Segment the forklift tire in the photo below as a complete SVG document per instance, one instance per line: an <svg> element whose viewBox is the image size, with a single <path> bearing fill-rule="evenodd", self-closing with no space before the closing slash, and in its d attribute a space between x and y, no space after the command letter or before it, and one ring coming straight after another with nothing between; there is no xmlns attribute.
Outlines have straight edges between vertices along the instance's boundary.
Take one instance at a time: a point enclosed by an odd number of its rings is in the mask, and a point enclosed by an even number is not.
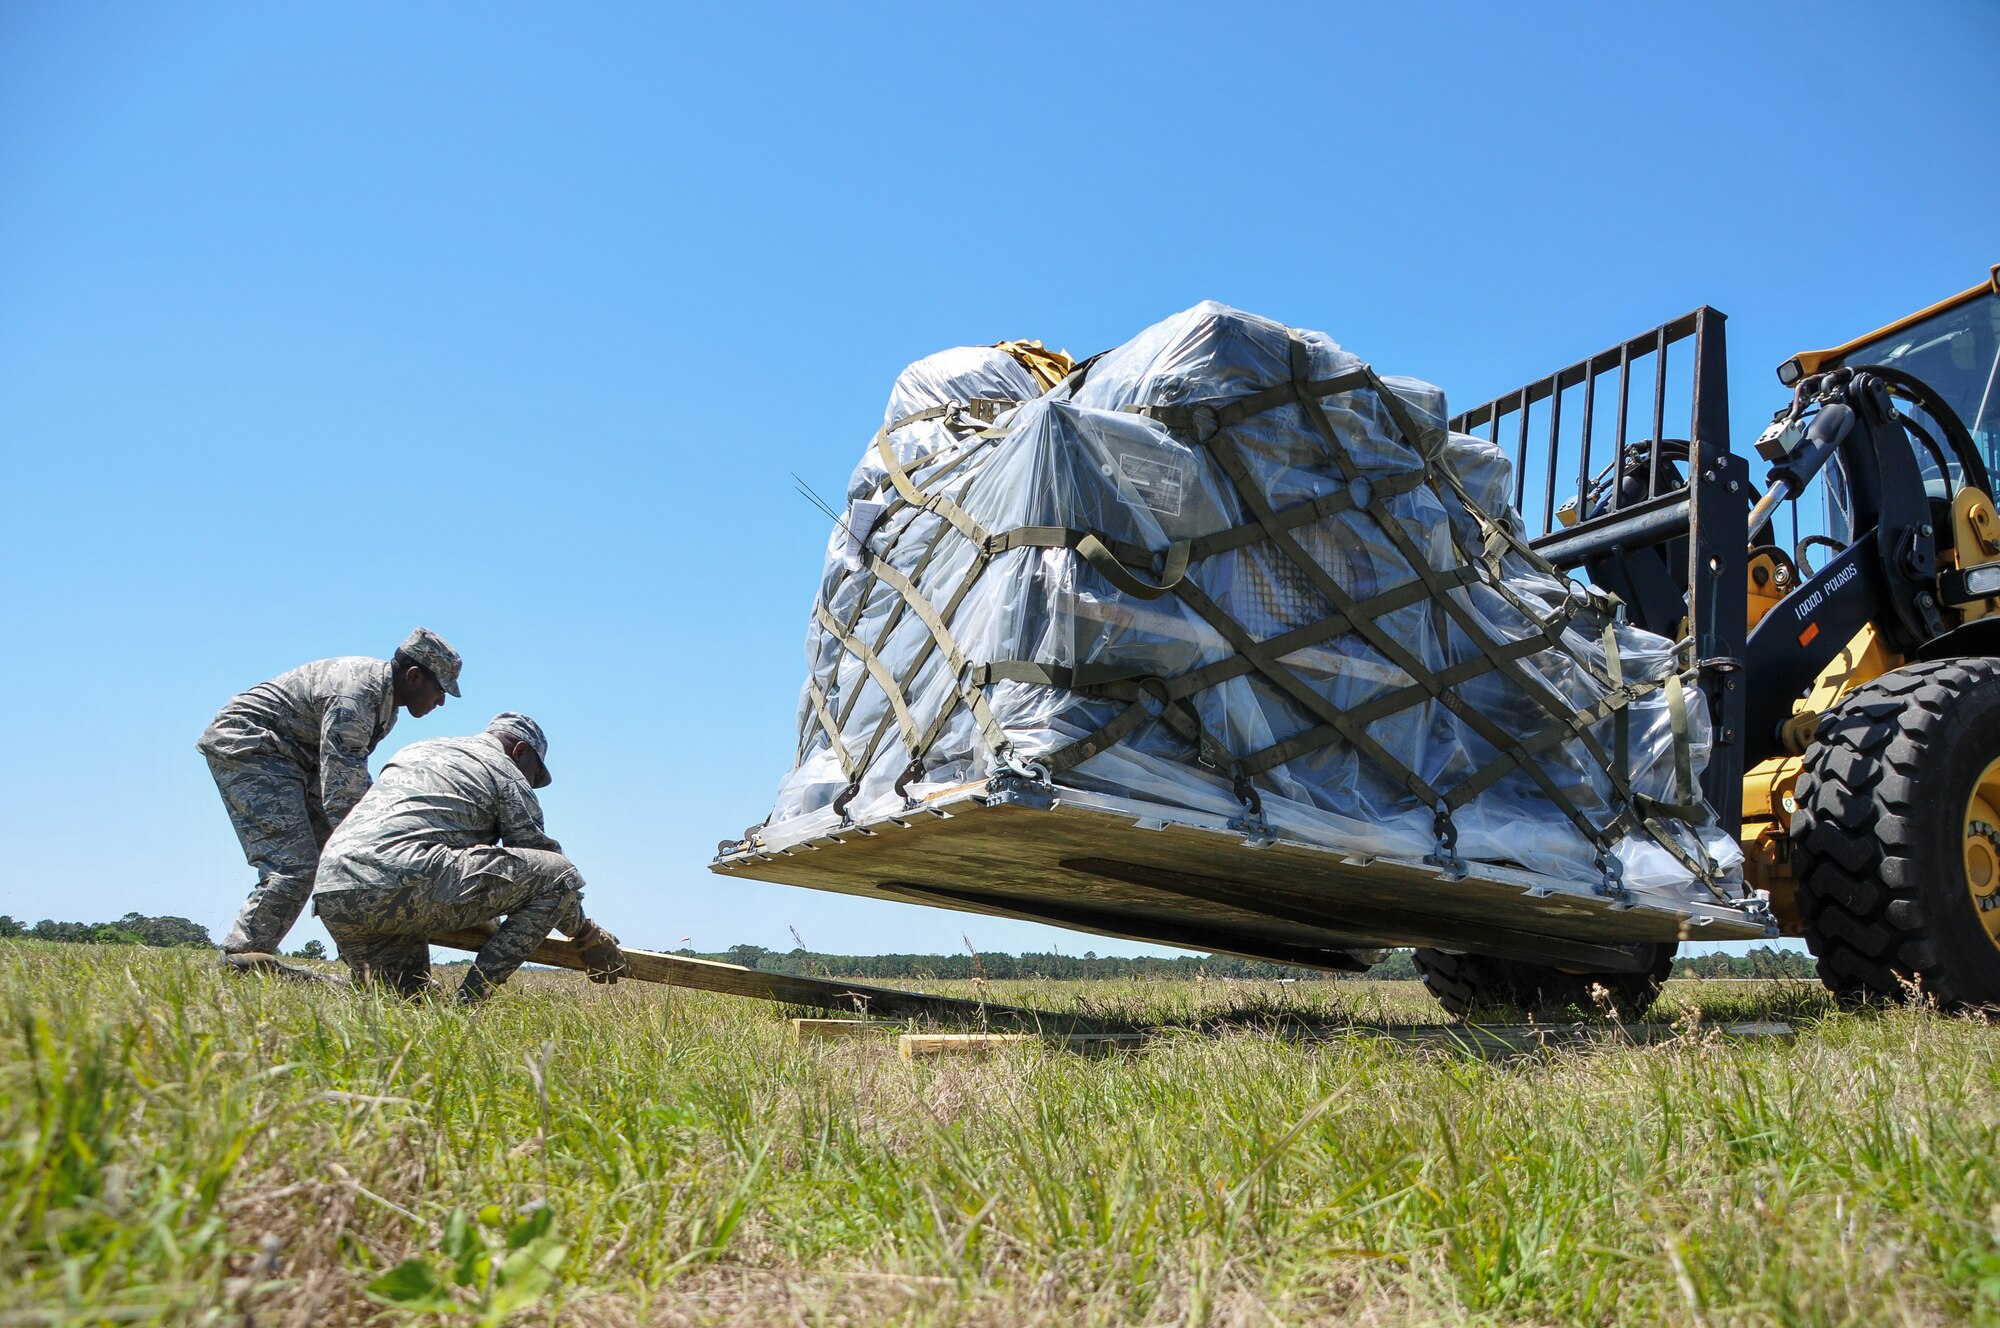
<svg viewBox="0 0 2000 1328"><path fill-rule="evenodd" d="M1608 973L1572 972L1547 966L1471 954L1419 948L1412 956L1426 987L1448 1013L1463 1019L1483 1010L1507 1008L1533 1014L1560 1015L1572 1010L1589 1017L1605 1012L1592 988L1602 987L1609 1005L1621 1019L1636 1018L1653 1005L1669 972L1678 946L1676 942L1656 942L1629 946L1649 962L1641 971Z"/></svg>
<svg viewBox="0 0 2000 1328"><path fill-rule="evenodd" d="M1858 688L1820 723L1797 782L1790 838L1805 935L1823 983L1844 1001L1929 999L1946 1011L2000 1004L2000 659L1966 657L1914 664L1888 673Z"/></svg>

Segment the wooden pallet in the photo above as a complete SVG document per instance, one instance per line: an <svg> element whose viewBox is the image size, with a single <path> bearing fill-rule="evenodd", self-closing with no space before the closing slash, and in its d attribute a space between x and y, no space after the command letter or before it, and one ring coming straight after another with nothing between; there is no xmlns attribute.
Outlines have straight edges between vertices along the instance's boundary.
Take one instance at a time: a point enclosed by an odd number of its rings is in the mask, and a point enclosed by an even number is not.
<svg viewBox="0 0 2000 1328"><path fill-rule="evenodd" d="M857 824L835 824L830 813L785 835L767 832L724 849L710 866L720 874L1038 921L1109 936L1337 970L1357 968L1347 951L1398 946L1432 946L1597 971L1628 971L1641 965L1621 944L1647 941L1764 939L1776 934L1767 914L1726 903L1635 893L1623 899L1598 893L1599 883L1569 881L1487 864L1456 870L1425 861L1359 857L1208 816L1068 789L1022 791L978 784L947 791L904 814Z"/></svg>

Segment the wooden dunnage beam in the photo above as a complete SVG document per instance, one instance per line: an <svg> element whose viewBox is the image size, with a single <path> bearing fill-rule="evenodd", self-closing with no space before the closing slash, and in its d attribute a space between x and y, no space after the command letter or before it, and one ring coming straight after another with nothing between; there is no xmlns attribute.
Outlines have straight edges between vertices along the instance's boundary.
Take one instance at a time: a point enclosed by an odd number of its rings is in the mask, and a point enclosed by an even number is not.
<svg viewBox="0 0 2000 1328"><path fill-rule="evenodd" d="M835 1040L851 1040L901 1035L906 1029L903 1023L884 1020L849 1018L844 1019L824 1018L792 1018L789 1023L794 1041Z"/></svg>
<svg viewBox="0 0 2000 1328"><path fill-rule="evenodd" d="M904 1060L942 1056L985 1056L995 1052L1033 1046L1049 1047L1088 1054L1101 1054L1113 1050L1141 1048L1149 1039L1149 1035L1140 1033L1104 1034L964 1033L906 1033L898 1037L898 1052Z"/></svg>
<svg viewBox="0 0 2000 1328"><path fill-rule="evenodd" d="M620 950L631 969L624 980L634 980L849 1013L963 1023L991 1022L1030 1027L1065 1027L1077 1022L1019 1007L922 994L846 982L766 972L730 964L626 948ZM529 962L581 971L587 967L572 942L550 936L529 958ZM491 935L491 928L469 928L431 935L431 945L476 952Z"/></svg>

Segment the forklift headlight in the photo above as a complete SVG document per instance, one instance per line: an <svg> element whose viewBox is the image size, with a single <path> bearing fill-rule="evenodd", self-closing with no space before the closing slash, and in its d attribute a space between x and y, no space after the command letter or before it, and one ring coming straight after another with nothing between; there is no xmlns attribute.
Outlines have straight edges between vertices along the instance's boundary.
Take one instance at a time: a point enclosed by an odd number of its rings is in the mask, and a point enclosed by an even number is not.
<svg viewBox="0 0 2000 1328"><path fill-rule="evenodd" d="M1804 375L1802 366L1798 358L1794 357L1782 363L1777 370L1777 375L1782 386L1791 387L1797 384Z"/></svg>
<svg viewBox="0 0 2000 1328"><path fill-rule="evenodd" d="M1982 598L2000 596L2000 564L1990 564L1967 569L1964 574L1964 586L1969 598Z"/></svg>

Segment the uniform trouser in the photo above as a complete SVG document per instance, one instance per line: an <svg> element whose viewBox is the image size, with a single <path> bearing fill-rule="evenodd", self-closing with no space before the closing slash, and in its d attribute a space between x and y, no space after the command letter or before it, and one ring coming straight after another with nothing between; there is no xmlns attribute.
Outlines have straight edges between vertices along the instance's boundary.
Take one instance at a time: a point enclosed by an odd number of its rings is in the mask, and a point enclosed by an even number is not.
<svg viewBox="0 0 2000 1328"><path fill-rule="evenodd" d="M255 755L225 759L206 758L249 865L258 871L258 879L221 947L225 952L275 952L310 897L319 856L332 830L305 771L281 757Z"/></svg>
<svg viewBox="0 0 2000 1328"><path fill-rule="evenodd" d="M380 981L409 996L430 985L429 936L506 918L476 956L474 967L487 986L503 984L554 929L573 935L585 920L581 905L583 880L575 865L559 852L478 846L461 852L458 868L435 879L388 887L322 891L314 900L315 912L339 946L340 957L360 980Z"/></svg>

